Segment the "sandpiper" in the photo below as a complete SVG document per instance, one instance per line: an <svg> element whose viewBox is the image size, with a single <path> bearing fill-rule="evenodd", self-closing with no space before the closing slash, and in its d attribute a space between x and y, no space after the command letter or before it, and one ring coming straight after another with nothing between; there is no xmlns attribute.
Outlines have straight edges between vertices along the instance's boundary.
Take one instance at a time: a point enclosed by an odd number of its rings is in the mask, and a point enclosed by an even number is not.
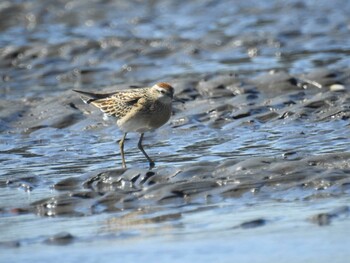
<svg viewBox="0 0 350 263"><path fill-rule="evenodd" d="M149 163L150 168L154 167L155 163L148 155L143 148L142 143L144 132L153 131L165 124L170 118L172 110L172 101L174 93L174 88L169 84L164 82L160 82L151 87L132 89L122 90L111 93L101 94L75 90L74 91L84 95L82 98L85 103L94 105L98 108L105 114L116 118L116 125L125 133L119 143L122 161L122 167L126 169L126 164L124 154L124 142L128 132L136 132L141 134L138 143L138 147L147 159Z"/></svg>

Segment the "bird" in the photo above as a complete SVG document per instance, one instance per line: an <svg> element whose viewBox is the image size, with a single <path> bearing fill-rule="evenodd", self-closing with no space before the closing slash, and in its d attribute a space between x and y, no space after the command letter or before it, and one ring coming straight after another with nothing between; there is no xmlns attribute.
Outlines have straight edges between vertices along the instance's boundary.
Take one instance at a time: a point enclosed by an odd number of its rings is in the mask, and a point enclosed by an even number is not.
<svg viewBox="0 0 350 263"><path fill-rule="evenodd" d="M142 144L145 132L150 132L154 131L165 124L170 119L172 112L172 103L174 95L174 88L168 83L164 82L160 82L150 87L125 89L110 93L95 93L78 90L72 90L84 96L80 97L85 103L90 104L98 108L107 116L115 118L118 128L124 133L119 143L120 153L122 161L122 168L126 168L126 164L124 150L124 144L126 137L129 132L135 132L140 134L139 140L137 145L139 149L148 160L150 169L154 168L155 162L149 156L144 149Z"/></svg>

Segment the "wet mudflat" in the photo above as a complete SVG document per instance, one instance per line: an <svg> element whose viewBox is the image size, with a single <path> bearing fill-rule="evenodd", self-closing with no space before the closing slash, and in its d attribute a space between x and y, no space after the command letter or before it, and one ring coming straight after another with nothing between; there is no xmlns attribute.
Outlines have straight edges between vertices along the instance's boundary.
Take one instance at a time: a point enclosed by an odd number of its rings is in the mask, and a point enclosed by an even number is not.
<svg viewBox="0 0 350 263"><path fill-rule="evenodd" d="M180 4L176 1L97 1L93 3L78 1L60 1L4 2L0 7L1 18L0 54L1 58L0 137L0 242L1 258L4 262L43 261L58 262L65 253L67 262L94 262L115 259L131 262L142 260L172 262L198 261L241 262L301 261L342 262L349 257L347 230L350 224L350 154L349 131L350 101L350 47L348 11L350 7L348 1L269 1L248 1L233 3L229 1L197 1ZM173 115L169 123L153 134L145 134L145 150L156 160L156 167L150 171L145 159L137 148L138 135L130 135L125 147L128 169L122 169L117 141L123 135L113 124L113 120L103 120L99 111L83 103L70 89L76 88L102 92L126 88L130 85L150 85L159 81L167 81L175 87L179 102L175 102Z"/></svg>

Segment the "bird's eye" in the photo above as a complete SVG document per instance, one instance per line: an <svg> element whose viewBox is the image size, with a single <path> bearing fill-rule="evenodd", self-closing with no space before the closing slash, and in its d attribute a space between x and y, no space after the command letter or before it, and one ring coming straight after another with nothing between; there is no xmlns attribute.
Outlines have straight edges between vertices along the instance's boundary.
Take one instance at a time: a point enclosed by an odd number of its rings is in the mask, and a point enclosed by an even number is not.
<svg viewBox="0 0 350 263"><path fill-rule="evenodd" d="M165 90L161 89L160 92L161 94L165 94L167 92Z"/></svg>

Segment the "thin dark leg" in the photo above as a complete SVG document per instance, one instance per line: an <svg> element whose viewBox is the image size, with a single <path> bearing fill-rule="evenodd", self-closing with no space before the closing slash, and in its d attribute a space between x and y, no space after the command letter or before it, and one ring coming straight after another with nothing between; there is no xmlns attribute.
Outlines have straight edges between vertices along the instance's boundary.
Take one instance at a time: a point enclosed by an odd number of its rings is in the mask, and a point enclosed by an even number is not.
<svg viewBox="0 0 350 263"><path fill-rule="evenodd" d="M140 138L138 143L138 147L145 156L149 162L150 168L151 170L155 165L155 164L153 160L149 157L143 148L142 143L143 138L144 134L145 133L141 133Z"/></svg>
<svg viewBox="0 0 350 263"><path fill-rule="evenodd" d="M122 167L125 168L126 168L126 166L124 154L124 142L127 135L127 133L124 133L124 134L121 140L119 141L120 151L121 156L122 160Z"/></svg>

